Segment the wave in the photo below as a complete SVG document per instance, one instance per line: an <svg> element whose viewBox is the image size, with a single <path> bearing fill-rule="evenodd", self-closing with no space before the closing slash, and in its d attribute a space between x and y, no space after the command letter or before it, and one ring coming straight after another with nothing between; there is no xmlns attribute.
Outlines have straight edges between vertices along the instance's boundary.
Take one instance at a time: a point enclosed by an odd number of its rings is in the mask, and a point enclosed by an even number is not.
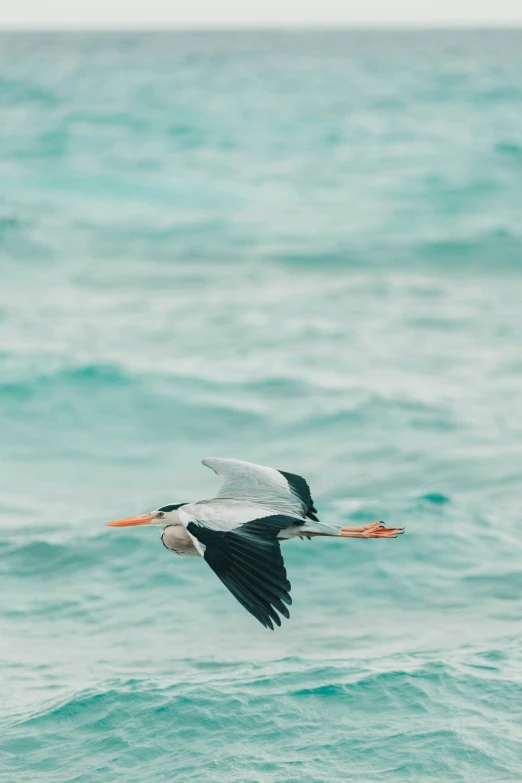
<svg viewBox="0 0 522 783"><path fill-rule="evenodd" d="M94 386L124 386L132 383L132 378L121 367L111 364L91 364L82 366L59 369L52 371L41 370L27 378L17 381L0 381L0 393L7 395L26 397L40 394L47 388L54 386L66 386L73 387L77 386L83 389L87 385L92 388Z"/></svg>
<svg viewBox="0 0 522 783"><path fill-rule="evenodd" d="M492 271L522 271L522 236L510 230L502 228L469 236L453 236L422 240L412 235L407 242L391 237L385 245L365 242L359 245L349 245L334 251L326 249L313 252L289 253L273 255L272 260L277 263L319 270L341 268L351 268L355 271L375 267L382 269L389 268L397 272L426 267L439 267L450 268L454 272L470 270Z"/></svg>
<svg viewBox="0 0 522 783"><path fill-rule="evenodd" d="M306 422L308 426L313 426L318 429L337 428L344 427L348 428L385 425L398 430L405 425L414 429L442 431L460 429L463 425L449 408L435 405L430 405L417 400L398 396L392 398L370 392L366 392L363 399L355 401L349 406L345 404L337 410L320 415L309 415ZM332 402L331 407L335 407Z"/></svg>
<svg viewBox="0 0 522 783"><path fill-rule="evenodd" d="M128 371L117 365L92 364L68 369L58 369L51 373L34 373L26 378L0 383L0 403L6 416L5 428L14 427L19 420L26 429L32 420L39 422L39 445L51 448L67 439L68 448L83 447L81 432L94 448L95 442L89 435L100 429L119 437L132 430L145 431L146 442L163 438L168 427L173 435L180 426L191 437L206 437L255 427L264 416L251 402L234 397L210 382L145 371ZM53 437L44 444L41 433L52 431Z"/></svg>
<svg viewBox="0 0 522 783"><path fill-rule="evenodd" d="M119 559L139 555L141 547L139 536L128 535L117 538L105 536L97 529L84 531L78 528L64 534L63 529L54 535L70 539L65 541L52 540L53 533L44 534L41 530L41 525L36 524L0 542L0 551L2 555L2 563L1 572L5 575L10 572L13 576L29 572L33 578L46 574L63 575L68 572L79 574L84 570L96 566L105 560L108 564L116 554Z"/></svg>
<svg viewBox="0 0 522 783"><path fill-rule="evenodd" d="M522 237L508 230L499 229L468 238L443 239L417 245L415 249L415 253L419 260L433 263L437 265L450 266L456 270L476 269L477 267L495 272L502 271L522 271Z"/></svg>
<svg viewBox="0 0 522 783"><path fill-rule="evenodd" d="M480 667L480 674L474 675L472 670L465 673L458 668L438 662L416 662L410 655L407 668L394 668L391 661L385 664L388 668L378 671L368 670L363 662L341 662L329 661L325 666L303 658L288 658L264 664L234 664L216 661L202 662L195 666L193 659L172 661L184 673L181 680L171 674L163 681L159 679L119 678L103 681L92 687L51 700L38 708L12 718L12 723L18 725L66 719L77 713L81 719L102 715L124 701L140 709L140 705L160 704L174 712L179 701L192 705L198 712L205 704L230 699L246 702L249 691L257 699L270 701L278 694L285 695L290 699L328 699L332 697L345 697L353 701L372 696L378 700L394 700L397 696L421 711L435 710L435 706L428 693L429 689L441 689L460 697L478 676L483 686L485 700L489 679L492 690L497 687L499 680L498 668L494 666Z"/></svg>
<svg viewBox="0 0 522 783"><path fill-rule="evenodd" d="M522 162L522 145L512 142L503 141L505 142L500 142L495 145L495 149L498 153L518 162Z"/></svg>
<svg viewBox="0 0 522 783"><path fill-rule="evenodd" d="M262 669L245 673L245 666L213 666L202 683L197 672L188 672L185 662L173 662L170 683L150 679L107 680L75 693L66 694L5 722L0 743L8 752L23 751L25 768L37 770L40 763L51 769L62 764L65 747L77 781L105 780L124 768L126 781L138 781L146 772L147 779L166 780L168 774L182 775L184 780L200 780L205 769L211 780L257 781L265 759L269 770L273 764L279 781L292 782L301 764L307 766L297 774L302 779L323 782L345 778L356 769L358 779L375 780L376 770L394 771L395 779L426 781L437 779L468 780L467 773L477 762L485 779L500 780L499 771L516 779L518 738L508 714L497 724L493 717L508 702L511 685L494 671L481 671L480 678L436 662L379 672L358 671L345 664L319 666L303 659L290 664L290 670L264 675ZM497 760L497 742L505 749L502 765Z"/></svg>
<svg viewBox="0 0 522 783"><path fill-rule="evenodd" d="M431 492L423 495L419 498L421 501L424 500L432 504L439 505L443 505L451 502L451 497L442 493L436 492Z"/></svg>

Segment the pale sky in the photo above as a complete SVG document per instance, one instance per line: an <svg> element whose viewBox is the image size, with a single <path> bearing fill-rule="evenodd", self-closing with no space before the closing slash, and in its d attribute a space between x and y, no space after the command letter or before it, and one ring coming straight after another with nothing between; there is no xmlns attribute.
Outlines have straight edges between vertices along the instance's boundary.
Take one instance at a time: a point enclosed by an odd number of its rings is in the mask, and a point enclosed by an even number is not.
<svg viewBox="0 0 522 783"><path fill-rule="evenodd" d="M469 26L522 24L522 0L94 0L0 0L0 27L138 27L142 26L203 27L318 25L465 25Z"/></svg>

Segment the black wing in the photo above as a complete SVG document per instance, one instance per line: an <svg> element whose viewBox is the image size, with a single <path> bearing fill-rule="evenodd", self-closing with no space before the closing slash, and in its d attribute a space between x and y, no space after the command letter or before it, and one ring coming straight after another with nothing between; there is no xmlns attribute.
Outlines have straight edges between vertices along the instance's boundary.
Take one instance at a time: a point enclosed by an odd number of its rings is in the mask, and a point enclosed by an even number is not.
<svg viewBox="0 0 522 783"><path fill-rule="evenodd" d="M319 521L317 515L317 510L314 505L309 486L305 479L298 475L280 470L279 471L286 479L293 493L301 500L303 507L303 514L314 521Z"/></svg>
<svg viewBox="0 0 522 783"><path fill-rule="evenodd" d="M289 612L285 604L291 604L290 590L291 586L288 580L277 536L281 530L301 523L293 518L281 515L274 515L245 523L234 530L226 532L212 530L192 521L187 526L188 532L205 546L204 558L215 573L239 602L261 623L267 628L274 629L274 622L280 627L281 621L278 612L289 619Z"/></svg>

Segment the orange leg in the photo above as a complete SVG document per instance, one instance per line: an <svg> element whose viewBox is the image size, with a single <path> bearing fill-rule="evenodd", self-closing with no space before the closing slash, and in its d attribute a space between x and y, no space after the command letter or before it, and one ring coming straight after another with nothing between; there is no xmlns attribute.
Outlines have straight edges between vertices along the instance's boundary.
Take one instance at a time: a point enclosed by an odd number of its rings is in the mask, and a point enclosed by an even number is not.
<svg viewBox="0 0 522 783"><path fill-rule="evenodd" d="M341 537L360 538L364 539L375 538L395 538L404 532L404 528L386 528L383 522L379 521L363 527L353 527L343 526L339 535ZM307 532L306 535L311 536L328 536L332 534L311 532Z"/></svg>
<svg viewBox="0 0 522 783"><path fill-rule="evenodd" d="M343 526L340 533L341 537L374 538L395 538L404 532L404 528L387 528L382 520L363 527L355 528Z"/></svg>

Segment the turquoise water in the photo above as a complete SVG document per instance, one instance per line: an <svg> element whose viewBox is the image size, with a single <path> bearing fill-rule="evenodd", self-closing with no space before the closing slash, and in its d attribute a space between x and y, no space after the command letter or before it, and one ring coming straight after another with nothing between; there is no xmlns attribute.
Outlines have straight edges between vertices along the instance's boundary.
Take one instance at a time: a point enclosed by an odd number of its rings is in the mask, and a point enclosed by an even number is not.
<svg viewBox="0 0 522 783"><path fill-rule="evenodd" d="M0 778L7 783L160 783L200 781L243 783L519 782L522 766L522 539L522 228L522 31L498 33L267 33L0 35ZM265 630L235 602L204 562L174 557L163 548L156 529L107 530L105 521L213 494L219 481L198 462L205 456L233 456L306 475L323 518L356 525L380 519L407 529L397 541L297 541L284 545L294 601L291 619L273 634Z"/></svg>

